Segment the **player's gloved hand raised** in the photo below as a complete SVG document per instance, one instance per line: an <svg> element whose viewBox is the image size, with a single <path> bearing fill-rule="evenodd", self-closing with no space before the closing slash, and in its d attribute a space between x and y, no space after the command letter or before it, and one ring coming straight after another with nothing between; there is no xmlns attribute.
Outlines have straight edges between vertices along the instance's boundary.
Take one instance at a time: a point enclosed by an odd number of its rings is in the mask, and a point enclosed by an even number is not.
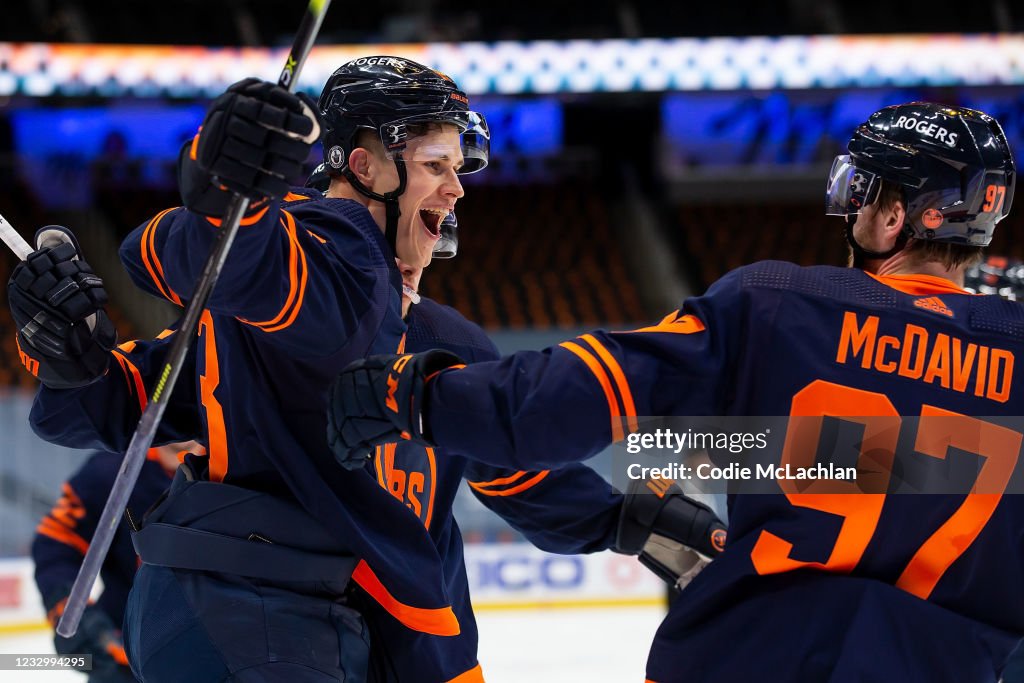
<svg viewBox="0 0 1024 683"><path fill-rule="evenodd" d="M8 284L8 300L17 331L17 341L22 364L48 387L58 389L81 387L93 382L105 373L110 361L110 352L116 344L116 330L103 309L108 300L102 279L95 274L89 264L80 258L77 241L68 229L58 226L46 226L36 234L37 249L14 268Z"/></svg>
<svg viewBox="0 0 1024 683"><path fill-rule="evenodd" d="M463 363L458 356L441 349L415 354L374 356L352 363L337 377L330 390L328 404L328 443L338 462L348 469L357 469L363 466L375 446L407 439L432 446L424 417L426 385L437 372Z"/></svg>
<svg viewBox="0 0 1024 683"><path fill-rule="evenodd" d="M251 78L234 84L211 104L200 130L192 142L183 147L179 160L179 186L185 206L202 215L222 216L233 192L255 201L264 198L281 198L289 189L289 179L299 175L312 145L319 139L321 128L317 107L307 95L292 93L275 84Z"/></svg>
<svg viewBox="0 0 1024 683"><path fill-rule="evenodd" d="M85 609L76 633L70 639L55 635L54 642L56 652L63 655L88 654L93 656L93 668L90 674L90 681L116 682L133 680L123 645L121 631L107 614L97 604L91 604Z"/></svg>
<svg viewBox="0 0 1024 683"><path fill-rule="evenodd" d="M658 479L640 479L631 481L622 505L614 550L621 553L637 555L642 564L675 588L682 589L709 563L724 550L726 539L726 527L709 507L685 495L674 482Z"/></svg>

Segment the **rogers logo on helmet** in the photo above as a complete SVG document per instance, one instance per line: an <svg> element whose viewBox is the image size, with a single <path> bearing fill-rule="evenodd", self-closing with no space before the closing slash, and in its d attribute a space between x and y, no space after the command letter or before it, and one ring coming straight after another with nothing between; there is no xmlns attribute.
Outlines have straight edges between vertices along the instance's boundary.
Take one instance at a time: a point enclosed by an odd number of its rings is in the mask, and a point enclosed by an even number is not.
<svg viewBox="0 0 1024 683"><path fill-rule="evenodd" d="M349 62L344 66L371 66L375 65L390 66L400 70L407 68L405 60L388 57L365 57L358 58Z"/></svg>
<svg viewBox="0 0 1024 683"><path fill-rule="evenodd" d="M955 147L958 139L958 133L951 132L944 128L933 123L927 121L905 116L900 116L893 126L903 128L909 130L915 130L924 135L935 139L951 147Z"/></svg>

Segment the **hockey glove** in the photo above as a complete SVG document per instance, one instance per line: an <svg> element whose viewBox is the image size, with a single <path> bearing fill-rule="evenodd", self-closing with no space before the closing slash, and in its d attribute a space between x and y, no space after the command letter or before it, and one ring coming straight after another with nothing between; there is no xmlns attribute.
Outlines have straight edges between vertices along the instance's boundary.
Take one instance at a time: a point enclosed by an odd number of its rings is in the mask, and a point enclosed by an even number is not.
<svg viewBox="0 0 1024 683"><path fill-rule="evenodd" d="M90 384L106 372L110 359L110 352L116 344L116 330L103 309L108 300L102 281L85 261L80 259L77 241L68 229L58 226L46 226L36 234L37 249L14 268L8 284L8 298L17 333L17 343L22 364L46 386L56 389L74 388Z"/></svg>
<svg viewBox="0 0 1024 683"><path fill-rule="evenodd" d="M93 666L89 680L115 681L130 680L129 665L123 644L121 632L110 617L97 604L89 604L83 613L78 629L72 637L67 638L54 634L54 644L56 652L63 655L88 654L93 656ZM55 627L63 608L62 600L51 607L47 600L48 612Z"/></svg>
<svg viewBox="0 0 1024 683"><path fill-rule="evenodd" d="M213 102L198 133L191 143L185 145L179 157L178 178L184 205L194 212L209 216L223 216L233 192L253 200L282 198L289 189L289 179L299 176L313 144L319 139L321 128L317 107L305 94L294 94L274 84L250 78L235 84Z"/></svg>
<svg viewBox="0 0 1024 683"><path fill-rule="evenodd" d="M640 562L666 582L678 589L682 589L715 557L723 551L726 538L726 528L710 508L686 496L675 483L663 480L641 480L632 480L622 505L614 550L621 553L639 555Z"/></svg>
<svg viewBox="0 0 1024 683"><path fill-rule="evenodd" d="M363 467L375 446L407 439L432 446L424 418L426 384L437 372L463 362L459 357L446 351L433 350L416 354L374 356L352 363L337 377L330 390L328 406L328 443L337 460L348 470Z"/></svg>

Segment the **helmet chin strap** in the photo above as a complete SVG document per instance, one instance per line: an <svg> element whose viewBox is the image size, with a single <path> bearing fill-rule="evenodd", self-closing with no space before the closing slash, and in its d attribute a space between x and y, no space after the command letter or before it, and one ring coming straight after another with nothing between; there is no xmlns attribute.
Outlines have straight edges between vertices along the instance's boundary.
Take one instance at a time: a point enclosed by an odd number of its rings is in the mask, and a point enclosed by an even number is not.
<svg viewBox="0 0 1024 683"><path fill-rule="evenodd" d="M853 233L853 227L856 222L856 214L850 214L846 216L845 233L847 241L853 252L854 258L853 265L857 268L863 268L865 261L869 259L876 259L885 260L895 255L904 248L908 240L906 232L901 232L894 245L891 249L883 252L878 252L869 250L862 247L856 240Z"/></svg>
<svg viewBox="0 0 1024 683"><path fill-rule="evenodd" d="M397 257L397 233L398 221L401 214L399 203L399 197L405 192L407 181L407 172L404 159L397 155L393 160L396 167L399 179L399 185L395 190L382 194L370 190L358 180L351 168L347 167L342 172L354 188L363 195L385 204L386 214L385 237L393 252Z"/></svg>

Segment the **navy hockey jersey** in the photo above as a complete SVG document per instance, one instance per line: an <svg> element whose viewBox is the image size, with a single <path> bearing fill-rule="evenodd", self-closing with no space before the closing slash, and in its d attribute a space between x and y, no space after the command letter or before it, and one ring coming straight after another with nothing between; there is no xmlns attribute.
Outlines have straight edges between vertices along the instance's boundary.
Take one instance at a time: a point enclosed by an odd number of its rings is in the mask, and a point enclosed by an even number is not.
<svg viewBox="0 0 1024 683"><path fill-rule="evenodd" d="M1024 344L1024 309L1017 303L970 295L943 278L921 275L873 276L859 270L765 262L734 271L656 325L631 332L594 332L542 352L523 352L502 360L443 372L431 383L430 426L436 444L511 468L537 468L583 459L637 428L637 415L833 415L865 429L858 466L884 482L880 493L847 495L833 487L797 489L780 481L774 494L730 496L728 548L673 603L653 645L647 669L650 681L744 681L768 676L775 681L995 681L1006 658L1024 632L1024 500L1002 493L1017 476L1022 434L1005 423L1022 410L1020 367L1014 363ZM898 495L886 488L895 464L940 468L961 458L973 458L980 492L963 495ZM795 444L786 457L814 462L816 445L810 441Z"/></svg>
<svg viewBox="0 0 1024 683"><path fill-rule="evenodd" d="M455 679L462 683L482 680L482 670L477 661L477 634L470 598L460 531L451 510L461 479L466 478L476 496L540 547L551 552L571 553L601 551L612 544L622 497L589 467L574 464L555 470L519 471L490 466L408 442L379 449L372 463L370 486L391 495L432 541L460 632L457 636L437 636L410 627L395 617L393 605L383 605L374 599L361 599L359 606L371 631L373 681L444 681ZM173 339L174 330L167 330L154 340L128 342L114 352L116 362L107 378L82 389L57 391L41 388L33 408L33 425L49 440L70 445L84 442L126 446L146 399ZM446 348L471 363L498 358L497 350L481 329L452 309L425 298L409 310L406 351ZM193 438L205 442L196 393L182 382L171 396L157 441ZM194 348L182 373L193 374L198 353ZM375 524L369 531L381 531Z"/></svg>
<svg viewBox="0 0 1024 683"><path fill-rule="evenodd" d="M341 542L360 558L352 579L410 628L440 635L455 635L461 630L447 595L437 551L423 527L407 508L374 483L370 470L348 471L338 466L326 445L326 395L331 379L350 362L374 353L395 352L406 330L400 308L401 277L381 231L365 208L351 200L328 199L308 190L298 190L249 214L243 222L199 325L194 371L178 383L193 383L210 462L210 479L298 501L312 516L329 523ZM219 228L219 222L178 208L164 211L131 233L121 246L121 260L137 285L179 305L190 297Z"/></svg>
<svg viewBox="0 0 1024 683"><path fill-rule="evenodd" d="M63 605L82 563L121 465L122 455L113 453L99 452L92 455L62 486L62 493L52 510L41 520L30 550L35 566L35 581L47 607L49 619L53 624L63 611ZM119 523L100 575L104 588L97 603L117 626L123 622L126 601L138 564L126 522L122 519ZM142 466L137 483L129 500L128 509L139 518L170 484L170 475L155 457L150 457Z"/></svg>

